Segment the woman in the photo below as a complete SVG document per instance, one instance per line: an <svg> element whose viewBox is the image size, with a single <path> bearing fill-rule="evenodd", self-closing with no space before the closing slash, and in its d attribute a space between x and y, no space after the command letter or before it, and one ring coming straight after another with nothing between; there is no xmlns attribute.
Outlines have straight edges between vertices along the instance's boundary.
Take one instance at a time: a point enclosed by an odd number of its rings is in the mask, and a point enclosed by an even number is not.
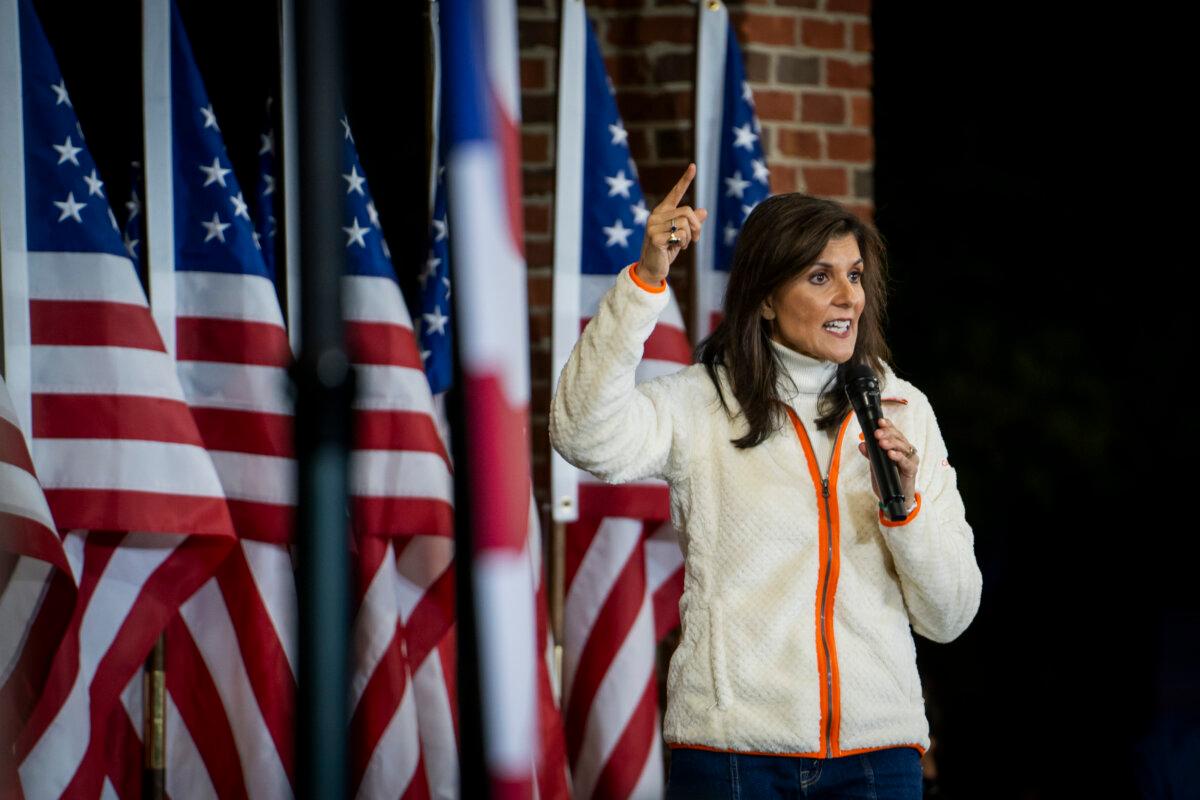
<svg viewBox="0 0 1200 800"><path fill-rule="evenodd" d="M645 342L667 300L666 279L673 259L700 236L706 212L678 205L696 171L693 164L648 219L641 260L621 273L578 342L560 377L551 411L550 440L566 460L613 483L658 476L671 484L671 513L685 554L681 641L669 667L664 735L673 750L668 797L921 797L920 757L930 744L911 631L943 643L963 632L978 608L981 579L973 554L973 538L933 413L923 393L891 372L881 326L885 300L884 248L874 230L834 203L798 194L779 195L762 202L744 223L730 273L722 323L699 349L700 364L634 387L634 374ZM883 517L860 427L836 378L838 364L868 364L880 380L885 418L874 436L898 469L909 516L897 523Z"/></svg>

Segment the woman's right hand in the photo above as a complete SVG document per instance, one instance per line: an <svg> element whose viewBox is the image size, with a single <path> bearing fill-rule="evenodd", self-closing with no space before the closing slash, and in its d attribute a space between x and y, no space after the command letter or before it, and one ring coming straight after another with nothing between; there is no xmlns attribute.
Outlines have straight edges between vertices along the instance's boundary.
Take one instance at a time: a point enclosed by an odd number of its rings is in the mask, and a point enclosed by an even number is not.
<svg viewBox="0 0 1200 800"><path fill-rule="evenodd" d="M681 251L700 238L702 225L707 217L707 210L678 205L696 175L696 167L693 162L660 204L654 208L647 221L646 232L641 255L636 270L640 279L648 284L656 284L666 279L670 266ZM679 241L674 243L669 241L673 235ZM672 224L677 228L671 231Z"/></svg>

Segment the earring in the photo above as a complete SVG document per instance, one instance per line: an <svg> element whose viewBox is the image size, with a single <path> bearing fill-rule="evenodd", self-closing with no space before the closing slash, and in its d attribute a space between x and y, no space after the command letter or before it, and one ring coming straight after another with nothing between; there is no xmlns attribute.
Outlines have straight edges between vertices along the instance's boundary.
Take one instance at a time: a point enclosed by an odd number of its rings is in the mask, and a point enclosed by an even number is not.
<svg viewBox="0 0 1200 800"><path fill-rule="evenodd" d="M772 309L764 308L761 313L761 315L764 319L770 321L775 319L775 313Z"/></svg>

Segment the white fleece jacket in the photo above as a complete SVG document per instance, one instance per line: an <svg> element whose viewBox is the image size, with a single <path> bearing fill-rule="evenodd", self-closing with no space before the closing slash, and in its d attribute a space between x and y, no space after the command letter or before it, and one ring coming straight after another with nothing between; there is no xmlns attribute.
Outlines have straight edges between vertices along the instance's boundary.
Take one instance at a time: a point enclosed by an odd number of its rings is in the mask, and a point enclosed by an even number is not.
<svg viewBox="0 0 1200 800"><path fill-rule="evenodd" d="M856 451L861 431L852 412L842 421L828 464L818 462L808 436L824 436L798 415L757 447L741 450L729 443L747 431L730 389L724 391L735 415L727 415L703 366L697 365L635 386L635 368L670 290L653 293L637 285L627 269L620 274L578 342L559 379L550 414L550 442L570 462L613 484L655 477L670 482L672 521L680 532L685 559L681 641L670 663L664 733L669 744L743 752L831 757L891 746L929 747L928 732L911 630L937 642L950 642L966 628L978 609L982 579L973 554L973 537L930 403L920 391L888 370L882 388L886 414L918 449L918 504L903 523L884 522L871 487L868 461Z"/></svg>

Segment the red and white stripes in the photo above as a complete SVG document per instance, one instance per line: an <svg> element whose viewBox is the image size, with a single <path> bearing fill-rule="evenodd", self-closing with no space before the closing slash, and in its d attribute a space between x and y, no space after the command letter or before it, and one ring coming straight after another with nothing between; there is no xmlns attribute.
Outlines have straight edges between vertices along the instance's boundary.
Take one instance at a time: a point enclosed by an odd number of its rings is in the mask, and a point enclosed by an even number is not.
<svg viewBox="0 0 1200 800"><path fill-rule="evenodd" d="M96 795L120 768L104 735L114 714L122 711L120 698L153 643L183 601L211 576L233 543L232 526L218 477L204 447L129 260L105 254L30 253L33 458L57 526L71 531L63 544L78 577L79 591L73 614L49 670L42 695L16 745L25 796Z"/></svg>
<svg viewBox="0 0 1200 800"><path fill-rule="evenodd" d="M567 741L576 798L660 797L664 789L656 676L656 647L659 639L678 624L678 602L682 589L683 561L673 528L667 523L669 494L663 481L648 481L612 486L582 473L579 491L580 521L567 525L564 654L564 705ZM636 372L638 382L673 372L690 363L691 353L678 307L673 296L646 344L644 357ZM612 277L582 275L581 279L583 324L587 324L612 282Z"/></svg>
<svg viewBox="0 0 1200 800"><path fill-rule="evenodd" d="M18 795L18 777L12 755L17 734L27 720L38 697L47 668L70 616L75 598L76 584L35 471L4 381L0 377L0 620L5 621L0 627L0 796Z"/></svg>
<svg viewBox="0 0 1200 800"><path fill-rule="evenodd" d="M352 522L357 551L358 610L355 624L352 687L352 782L359 797L455 797L459 788L454 684L453 537L453 479L449 459L434 418L434 408L408 312L395 281L385 277L348 274L343 280L348 347L358 380L351 471Z"/></svg>
<svg viewBox="0 0 1200 800"><path fill-rule="evenodd" d="M185 727L187 733L168 746L167 790L176 796L190 792L190 777L206 771L218 797L242 792L252 798L285 798L293 795L295 702L296 592L288 544L294 505L295 465L292 441L292 418L286 374L290 351L274 287L266 277L241 273L182 271L176 273L176 354L183 390L224 488L239 540L214 576L183 606L168 632L167 688L172 702L167 726Z"/></svg>

